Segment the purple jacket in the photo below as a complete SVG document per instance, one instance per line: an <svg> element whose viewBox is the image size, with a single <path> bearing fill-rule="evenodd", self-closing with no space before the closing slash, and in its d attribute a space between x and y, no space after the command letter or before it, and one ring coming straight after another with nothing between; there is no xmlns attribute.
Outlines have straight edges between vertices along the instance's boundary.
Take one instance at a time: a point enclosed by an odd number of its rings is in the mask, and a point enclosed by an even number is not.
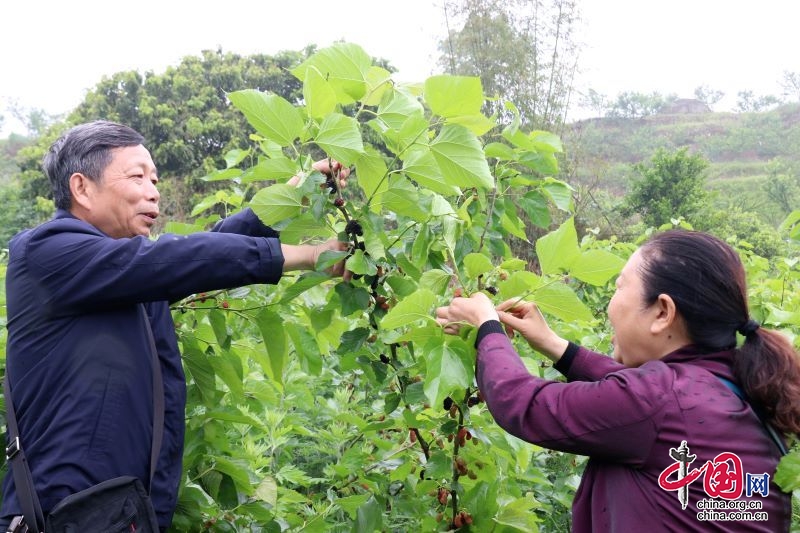
<svg viewBox="0 0 800 533"><path fill-rule="evenodd" d="M770 532L790 531L791 497L771 482L781 453L751 408L726 387L719 377L732 380L732 351L704 354L689 346L637 368L628 368L603 355L572 345L556 367L567 376L569 383L550 381L530 375L497 321L482 325L478 338L477 378L479 387L496 422L512 435L546 448L590 456L573 504L573 532L691 531ZM689 456L695 455L686 472L700 470L698 477L688 485L687 506L683 509L678 490L666 490L659 485L659 476L672 466L662 481L676 482L679 476L671 452L676 453L683 440L687 442ZM746 512L762 514L735 521L730 509L703 510L703 506L750 505ZM734 474L736 462L722 453L735 454L741 461L742 484L725 485L726 474ZM737 488L743 489L740 497L735 497ZM764 474L770 474L768 486Z"/></svg>

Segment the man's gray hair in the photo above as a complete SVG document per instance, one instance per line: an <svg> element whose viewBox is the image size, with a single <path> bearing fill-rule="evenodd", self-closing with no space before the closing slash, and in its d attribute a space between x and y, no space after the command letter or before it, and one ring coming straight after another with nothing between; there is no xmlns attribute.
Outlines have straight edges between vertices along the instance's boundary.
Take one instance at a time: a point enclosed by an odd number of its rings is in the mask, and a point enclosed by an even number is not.
<svg viewBox="0 0 800 533"><path fill-rule="evenodd" d="M72 201L69 180L74 173L80 173L94 181L99 181L112 158L111 151L116 148L142 145L145 139L142 135L130 127L112 122L99 120L76 126L70 129L52 144L43 159L43 169L51 183L55 204L58 209L70 210Z"/></svg>

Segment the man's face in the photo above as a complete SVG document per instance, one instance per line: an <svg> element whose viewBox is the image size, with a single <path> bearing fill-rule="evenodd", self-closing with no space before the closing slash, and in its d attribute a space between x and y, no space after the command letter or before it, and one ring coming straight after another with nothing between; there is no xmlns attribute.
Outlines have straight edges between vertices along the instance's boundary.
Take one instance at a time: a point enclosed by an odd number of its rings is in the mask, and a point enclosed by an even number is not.
<svg viewBox="0 0 800 533"><path fill-rule="evenodd" d="M156 188L158 180L157 171L149 152L143 145L112 149L112 161L104 171L101 179L89 184L89 197L90 207L87 221L112 238L127 238L139 235L148 237L159 213L158 203L160 196Z"/></svg>

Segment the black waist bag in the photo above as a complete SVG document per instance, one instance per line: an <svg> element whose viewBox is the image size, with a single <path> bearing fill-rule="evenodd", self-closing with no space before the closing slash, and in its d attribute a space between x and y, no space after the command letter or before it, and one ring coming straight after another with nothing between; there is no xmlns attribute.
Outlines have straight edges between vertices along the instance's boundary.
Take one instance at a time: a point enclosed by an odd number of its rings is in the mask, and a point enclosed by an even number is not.
<svg viewBox="0 0 800 533"><path fill-rule="evenodd" d="M47 516L45 531L56 533L130 533L134 531L146 533L158 533L158 522L147 492L139 479L132 476L122 476L103 482L71 495L60 501Z"/></svg>
<svg viewBox="0 0 800 533"><path fill-rule="evenodd" d="M69 496L60 501L47 516L45 531L49 533L130 533L134 532L151 533L158 533L159 529L155 513L147 492L139 479L131 476L123 476L106 481Z"/></svg>

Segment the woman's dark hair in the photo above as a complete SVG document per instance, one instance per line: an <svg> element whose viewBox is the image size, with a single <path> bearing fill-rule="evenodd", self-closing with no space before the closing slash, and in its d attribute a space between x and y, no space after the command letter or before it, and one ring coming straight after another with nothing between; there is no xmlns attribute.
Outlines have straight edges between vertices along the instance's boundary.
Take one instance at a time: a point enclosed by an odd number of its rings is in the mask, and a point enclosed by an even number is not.
<svg viewBox="0 0 800 533"><path fill-rule="evenodd" d="M673 230L655 235L641 247L642 263L641 271L645 302L652 305L661 293L670 296L683 319L689 336L693 343L707 352L735 349L737 329L745 335L744 343L734 352L734 374L749 400L761 408L776 428L787 434L800 434L800 359L788 339L779 332L756 326L749 317L745 271L738 254L728 245L714 236L700 232L680 230Z"/></svg>
<svg viewBox="0 0 800 533"><path fill-rule="evenodd" d="M43 169L50 181L53 192L55 205L59 209L69 210L71 208L70 177L75 173L80 173L94 181L100 180L105 169L112 159L111 151L116 148L140 145L144 143L144 137L130 127L107 121L95 121L76 126L70 129L52 144L43 159Z"/></svg>

